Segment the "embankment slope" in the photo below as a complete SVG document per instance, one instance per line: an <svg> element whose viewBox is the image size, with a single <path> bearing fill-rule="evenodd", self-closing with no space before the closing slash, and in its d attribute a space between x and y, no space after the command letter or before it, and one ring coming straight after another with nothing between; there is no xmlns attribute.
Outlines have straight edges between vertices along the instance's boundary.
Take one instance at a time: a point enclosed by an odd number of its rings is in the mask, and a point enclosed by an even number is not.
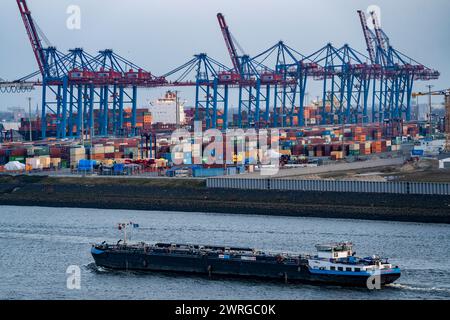
<svg viewBox="0 0 450 320"><path fill-rule="evenodd" d="M0 176L0 205L68 207L145 210L204 212L289 216L360 219L440 223L450 223L450 197L434 195L407 195L319 192L257 190L207 189L204 180L186 179L105 178L78 178L35 176Z"/></svg>

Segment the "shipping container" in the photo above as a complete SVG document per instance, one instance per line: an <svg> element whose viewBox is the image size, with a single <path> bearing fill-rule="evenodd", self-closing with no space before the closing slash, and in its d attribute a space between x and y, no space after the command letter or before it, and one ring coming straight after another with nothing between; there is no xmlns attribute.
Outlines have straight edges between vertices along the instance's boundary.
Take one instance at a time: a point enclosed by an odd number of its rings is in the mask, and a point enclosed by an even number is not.
<svg viewBox="0 0 450 320"><path fill-rule="evenodd" d="M222 168L210 168L196 167L192 169L192 173L194 177L205 177L220 176L224 175L224 169Z"/></svg>

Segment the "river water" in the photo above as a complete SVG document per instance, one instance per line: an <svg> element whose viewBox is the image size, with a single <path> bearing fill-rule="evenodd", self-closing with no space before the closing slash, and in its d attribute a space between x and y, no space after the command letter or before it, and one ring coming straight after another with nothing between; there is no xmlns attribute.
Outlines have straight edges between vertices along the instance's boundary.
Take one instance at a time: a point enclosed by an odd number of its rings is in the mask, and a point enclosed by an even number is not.
<svg viewBox="0 0 450 320"><path fill-rule="evenodd" d="M0 299L7 299L450 299L450 225L355 220L196 213L146 211L0 206ZM90 254L91 243L105 241L114 243L123 236L116 228L117 222L129 222L139 223L140 227L131 234L133 241L194 243L253 247L267 251L289 251L305 253L312 253L316 243L339 241L353 241L358 256L367 256L376 253L389 258L392 263L397 264L402 268L402 276L395 284L376 290L307 285L232 279L211 280L202 276L193 276L106 271L97 269ZM66 270L71 265L79 266L81 271L80 289L68 289Z"/></svg>

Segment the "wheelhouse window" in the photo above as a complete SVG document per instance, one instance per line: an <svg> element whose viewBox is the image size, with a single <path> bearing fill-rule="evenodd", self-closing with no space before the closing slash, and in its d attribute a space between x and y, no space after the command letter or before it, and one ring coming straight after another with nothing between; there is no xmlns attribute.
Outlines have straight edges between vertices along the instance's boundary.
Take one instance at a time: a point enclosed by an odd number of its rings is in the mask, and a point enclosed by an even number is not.
<svg viewBox="0 0 450 320"><path fill-rule="evenodd" d="M338 269L339 271L343 271L343 267L338 267Z"/></svg>
<svg viewBox="0 0 450 320"><path fill-rule="evenodd" d="M336 270L335 266L330 266L330 270Z"/></svg>
<svg viewBox="0 0 450 320"><path fill-rule="evenodd" d="M347 266L346 271L352 271L352 268L348 267Z"/></svg>
<svg viewBox="0 0 450 320"><path fill-rule="evenodd" d="M359 268L355 268L355 270L354 268L355 272L360 272L362 270Z"/></svg>

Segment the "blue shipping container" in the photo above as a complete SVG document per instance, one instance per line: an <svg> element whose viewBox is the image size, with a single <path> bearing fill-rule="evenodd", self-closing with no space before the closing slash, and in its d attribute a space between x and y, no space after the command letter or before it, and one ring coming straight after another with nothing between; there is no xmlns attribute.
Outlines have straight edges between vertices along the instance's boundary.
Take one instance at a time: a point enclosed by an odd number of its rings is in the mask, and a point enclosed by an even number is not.
<svg viewBox="0 0 450 320"><path fill-rule="evenodd" d="M161 157L169 161L173 160L172 159L172 154L170 153L165 153L161 154Z"/></svg>
<svg viewBox="0 0 450 320"><path fill-rule="evenodd" d="M124 164L114 164L113 169L114 173L123 173L124 169Z"/></svg>
<svg viewBox="0 0 450 320"><path fill-rule="evenodd" d="M192 172L194 177L208 177L224 175L224 169L222 168L208 168L210 169L204 168L193 168L193 170Z"/></svg>
<svg viewBox="0 0 450 320"><path fill-rule="evenodd" d="M239 174L245 173L245 166L238 166L236 167L237 171L236 173Z"/></svg>
<svg viewBox="0 0 450 320"><path fill-rule="evenodd" d="M95 164L95 162L96 161L92 160L81 159L80 161L79 159L78 168L80 170L92 170Z"/></svg>

